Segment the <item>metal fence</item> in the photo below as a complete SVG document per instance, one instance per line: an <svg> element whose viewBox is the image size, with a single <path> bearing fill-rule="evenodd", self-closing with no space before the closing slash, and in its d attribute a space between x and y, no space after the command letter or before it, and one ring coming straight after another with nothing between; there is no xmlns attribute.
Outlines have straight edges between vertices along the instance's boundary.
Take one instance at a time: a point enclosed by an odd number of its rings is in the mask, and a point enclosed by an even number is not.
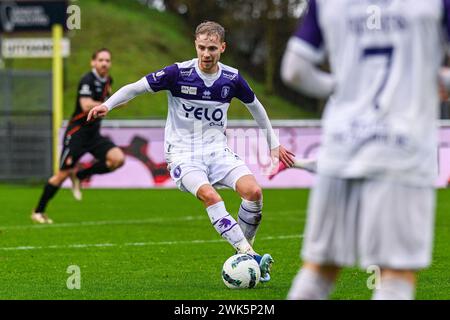
<svg viewBox="0 0 450 320"><path fill-rule="evenodd" d="M0 70L0 181L36 180L48 178L52 171L52 99L51 72L22 71L12 70Z"/></svg>

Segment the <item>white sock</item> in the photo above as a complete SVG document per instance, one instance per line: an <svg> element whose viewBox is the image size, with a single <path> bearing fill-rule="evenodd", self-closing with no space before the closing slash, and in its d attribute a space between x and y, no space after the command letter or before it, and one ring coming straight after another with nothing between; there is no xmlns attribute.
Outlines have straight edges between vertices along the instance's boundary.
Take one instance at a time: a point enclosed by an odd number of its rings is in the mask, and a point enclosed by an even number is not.
<svg viewBox="0 0 450 320"><path fill-rule="evenodd" d="M251 246L246 239L240 227L234 218L228 213L226 209L223 201L222 201L210 206L206 209L211 222L218 233L225 239L240 253L249 253L253 254L254 252Z"/></svg>
<svg viewBox="0 0 450 320"><path fill-rule="evenodd" d="M256 234L262 218L262 209L263 203L262 199L257 201L249 201L243 198L241 205L239 209L238 217L239 225L244 233L245 237L251 245L253 245Z"/></svg>
<svg viewBox="0 0 450 320"><path fill-rule="evenodd" d="M411 283L401 278L386 278L385 279L381 278L380 284L380 288L375 290L372 297L372 300L413 300L415 295L415 286Z"/></svg>
<svg viewBox="0 0 450 320"><path fill-rule="evenodd" d="M318 273L308 269L302 268L294 279L290 290L287 297L288 300L323 300L327 299L329 295L333 288L333 282L328 280L323 277Z"/></svg>

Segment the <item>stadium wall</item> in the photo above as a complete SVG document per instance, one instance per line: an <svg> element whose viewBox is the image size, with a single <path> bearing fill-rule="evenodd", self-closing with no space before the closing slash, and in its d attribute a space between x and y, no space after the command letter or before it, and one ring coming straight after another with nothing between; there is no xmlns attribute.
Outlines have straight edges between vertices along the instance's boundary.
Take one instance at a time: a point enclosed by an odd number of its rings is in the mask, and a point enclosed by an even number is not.
<svg viewBox="0 0 450 320"><path fill-rule="evenodd" d="M126 153L126 161L124 166L113 173L93 176L90 180L84 183L84 187L101 188L176 188L168 173L164 156L164 120L103 120L102 134L113 140ZM302 170L290 169L280 173L271 181L268 177L270 169L270 159L263 132L258 129L254 121L250 120L237 120L228 122L227 134L230 147L244 160L255 175L262 188L310 188L313 183L314 175ZM301 158L314 158L320 144L320 137L321 129L319 120L274 120L272 122L282 144ZM450 178L450 121L442 121L438 124L440 129L439 139L438 160L439 176L436 182L436 187L443 188L448 186ZM80 166L88 166L92 164L93 158L89 155L85 155L80 162ZM71 183L66 181L63 187L69 187ZM61 138L65 131L61 130Z"/></svg>

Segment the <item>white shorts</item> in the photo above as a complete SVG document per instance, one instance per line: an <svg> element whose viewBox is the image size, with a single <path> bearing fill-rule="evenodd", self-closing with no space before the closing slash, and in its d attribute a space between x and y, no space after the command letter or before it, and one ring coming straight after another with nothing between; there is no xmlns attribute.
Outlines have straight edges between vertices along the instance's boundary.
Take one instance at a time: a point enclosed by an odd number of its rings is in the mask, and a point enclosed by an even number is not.
<svg viewBox="0 0 450 320"><path fill-rule="evenodd" d="M243 176L248 175L252 175L252 173L238 155L234 153L228 148L223 148L210 152L199 157L194 157L190 155L183 155L167 157L168 163L168 167L171 176L180 190L189 192L196 196L199 188L205 184L210 184L216 188L231 188L235 190L237 180Z"/></svg>
<svg viewBox="0 0 450 320"><path fill-rule="evenodd" d="M323 176L319 175L309 200L308 217L302 251L302 256L304 260L322 265L351 266L358 264L364 269L373 264L383 268L406 270L414 270L428 267L431 261L434 229L435 201L435 190L431 187L419 187L403 185L390 181L370 179L345 179Z"/></svg>

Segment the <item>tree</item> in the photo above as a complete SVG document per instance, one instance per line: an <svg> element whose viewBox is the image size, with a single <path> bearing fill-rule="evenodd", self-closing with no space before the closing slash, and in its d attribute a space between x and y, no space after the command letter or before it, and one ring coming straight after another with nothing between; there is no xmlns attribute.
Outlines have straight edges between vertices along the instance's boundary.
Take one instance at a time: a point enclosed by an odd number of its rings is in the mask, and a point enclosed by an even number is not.
<svg viewBox="0 0 450 320"><path fill-rule="evenodd" d="M271 93L277 90L298 101L299 95L283 86L278 71L280 67L282 56L289 38L294 31L300 16L306 6L306 0L211 0L207 1L201 0L164 0L166 8L171 11L183 14L189 24L193 28L203 21L212 20L221 23L227 31L228 49L232 57L233 62L240 66L243 70L251 71L253 76L264 82L266 92Z"/></svg>

